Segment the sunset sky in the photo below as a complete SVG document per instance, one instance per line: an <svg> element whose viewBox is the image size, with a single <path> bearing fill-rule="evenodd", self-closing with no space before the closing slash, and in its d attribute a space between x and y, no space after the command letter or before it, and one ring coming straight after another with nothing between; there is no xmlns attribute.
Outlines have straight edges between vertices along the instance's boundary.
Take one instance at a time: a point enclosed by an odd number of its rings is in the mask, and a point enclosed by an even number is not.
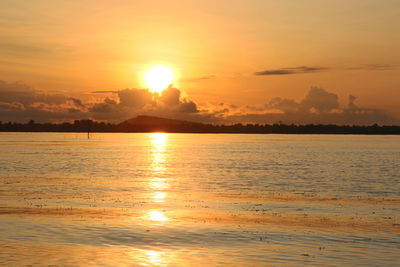
<svg viewBox="0 0 400 267"><path fill-rule="evenodd" d="M400 0L340 0L334 1L312 0L201 0L170 0L122 1L89 0L75 1L47 0L1 0L0 6L0 120L26 121L32 119L39 121L58 121L88 118L118 122L136 115L145 114L213 122L252 122L339 123L367 124L371 123L400 124ZM173 86L156 97L146 90L145 73L154 66L167 66L174 74Z"/></svg>

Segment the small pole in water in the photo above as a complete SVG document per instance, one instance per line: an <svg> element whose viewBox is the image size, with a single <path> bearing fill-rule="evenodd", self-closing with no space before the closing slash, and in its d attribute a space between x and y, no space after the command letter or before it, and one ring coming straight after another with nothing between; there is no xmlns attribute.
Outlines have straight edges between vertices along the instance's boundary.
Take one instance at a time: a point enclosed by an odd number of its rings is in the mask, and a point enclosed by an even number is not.
<svg viewBox="0 0 400 267"><path fill-rule="evenodd" d="M87 134L87 138L90 139L90 120L88 119L87 123L88 121L88 129Z"/></svg>

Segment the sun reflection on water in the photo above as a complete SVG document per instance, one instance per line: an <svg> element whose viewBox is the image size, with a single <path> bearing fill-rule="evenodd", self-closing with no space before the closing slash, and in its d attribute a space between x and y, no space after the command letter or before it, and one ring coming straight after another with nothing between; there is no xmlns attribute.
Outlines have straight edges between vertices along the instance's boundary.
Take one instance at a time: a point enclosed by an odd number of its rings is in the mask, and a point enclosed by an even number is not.
<svg viewBox="0 0 400 267"><path fill-rule="evenodd" d="M153 202L158 204L164 203L166 198L167 194L164 190L165 190L170 186L168 182L168 178L162 178L165 174L166 169L167 153L167 143L168 139L166 133L151 133L151 168L152 176L153 177L149 178L148 184L149 190L153 191L152 194ZM159 223L166 222L168 218L163 211L157 209L155 210L151 210L147 212L146 218L151 221Z"/></svg>
<svg viewBox="0 0 400 267"><path fill-rule="evenodd" d="M167 133L151 133L151 167L152 177L149 181L149 187L155 190L160 191L164 190L169 187L168 182L166 178L160 178L165 174L166 166L165 168L166 163L166 159L167 153L166 155L167 141Z"/></svg>
<svg viewBox="0 0 400 267"><path fill-rule="evenodd" d="M129 252L131 258L136 262L138 258L140 261L139 265L142 266L167 266L165 265L171 266L169 265L171 258L172 254L167 252L161 251L151 250L153 249L147 250L133 250ZM135 265L128 265L131 266L137 266Z"/></svg>
<svg viewBox="0 0 400 267"><path fill-rule="evenodd" d="M158 202L159 203L164 202L166 197L166 193L164 192L154 192L153 197L154 202Z"/></svg>
<svg viewBox="0 0 400 267"><path fill-rule="evenodd" d="M151 170L153 173L153 175L158 176L162 175L165 170L166 157L167 135L166 133L152 133L151 136Z"/></svg>
<svg viewBox="0 0 400 267"><path fill-rule="evenodd" d="M168 220L168 218L163 211L157 210L153 210L149 212L148 211L147 217L148 215L149 220L157 222L164 222Z"/></svg>
<svg viewBox="0 0 400 267"><path fill-rule="evenodd" d="M152 250L148 250L150 251L146 251L148 263L152 264L159 265L163 262L162 258L163 254L164 253Z"/></svg>
<svg viewBox="0 0 400 267"><path fill-rule="evenodd" d="M153 148L154 147L159 147L157 148L164 147L166 145L167 141L167 134L165 133L151 133L152 141Z"/></svg>
<svg viewBox="0 0 400 267"><path fill-rule="evenodd" d="M169 187L168 180L164 178L151 178L149 182L148 183L150 188L156 190L160 191L163 190L167 189Z"/></svg>

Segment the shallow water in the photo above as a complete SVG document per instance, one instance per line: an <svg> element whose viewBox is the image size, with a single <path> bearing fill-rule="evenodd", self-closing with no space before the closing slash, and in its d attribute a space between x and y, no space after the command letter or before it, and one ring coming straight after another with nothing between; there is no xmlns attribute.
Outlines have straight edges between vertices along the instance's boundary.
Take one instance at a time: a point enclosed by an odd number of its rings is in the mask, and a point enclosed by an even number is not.
<svg viewBox="0 0 400 267"><path fill-rule="evenodd" d="M72 133L0 133L0 265L13 266L263 266L397 266L400 243L400 136L287 135L170 134L160 133L138 134L107 134L93 133L88 141L86 134Z"/></svg>

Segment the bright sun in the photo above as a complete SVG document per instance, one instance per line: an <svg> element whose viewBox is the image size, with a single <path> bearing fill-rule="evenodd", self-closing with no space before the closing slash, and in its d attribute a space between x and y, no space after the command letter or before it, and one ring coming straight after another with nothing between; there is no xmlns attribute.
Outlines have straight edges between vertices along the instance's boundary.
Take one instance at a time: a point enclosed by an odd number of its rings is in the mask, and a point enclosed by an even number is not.
<svg viewBox="0 0 400 267"><path fill-rule="evenodd" d="M150 69L145 73L145 77L144 77L146 85L154 92L160 92L167 88L172 82L174 77L174 75L171 69L167 67L163 66L155 66Z"/></svg>

